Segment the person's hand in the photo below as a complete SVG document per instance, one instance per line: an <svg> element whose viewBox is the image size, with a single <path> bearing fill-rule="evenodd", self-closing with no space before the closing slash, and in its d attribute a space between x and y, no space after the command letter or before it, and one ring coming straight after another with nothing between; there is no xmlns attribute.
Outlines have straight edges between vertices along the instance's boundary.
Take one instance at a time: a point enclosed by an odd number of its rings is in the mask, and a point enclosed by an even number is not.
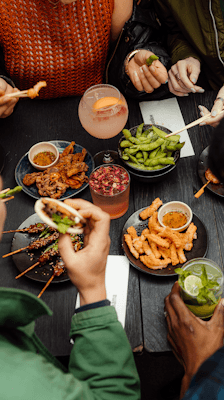
<svg viewBox="0 0 224 400"><path fill-rule="evenodd" d="M203 93L204 89L201 87L196 85L200 72L200 61L192 57L190 57L179 61L171 67L168 73L168 85L170 92L177 96L186 96L190 93L197 93L195 92Z"/></svg>
<svg viewBox="0 0 224 400"><path fill-rule="evenodd" d="M0 78L0 118L5 118L12 114L12 113L14 109L15 105L19 99L14 98L12 99L3 96L6 94L8 94L19 90L15 88L14 88L5 81L4 79Z"/></svg>
<svg viewBox="0 0 224 400"><path fill-rule="evenodd" d="M224 111L224 85L219 91L217 95L216 99L213 106L211 110L211 117L210 117L200 124L201 126L204 125L210 125L214 127L216 127L224 116L224 113L219 114L223 109ZM200 115L203 116L209 114L209 110L205 107L201 105L199 105Z"/></svg>
<svg viewBox="0 0 224 400"><path fill-rule="evenodd" d="M109 232L110 224L110 216L99 208L93 205L93 204L81 199L74 200L65 200L65 203L77 209L82 216L87 220L84 230L84 248L75 253L72 244L69 234L60 235L59 240L59 251L68 271L68 274L72 282L78 289L80 296L80 305L86 304L102 300L106 298L105 281L105 270L107 258L109 252L110 242Z"/></svg>
<svg viewBox="0 0 224 400"><path fill-rule="evenodd" d="M216 307L212 318L208 321L204 321L194 315L186 306L180 296L180 287L177 281L173 287L171 292L165 299L165 307L164 307L168 329L168 333L167 337L173 349L174 353L177 358L183 365L185 370L185 374L182 381L181 394L181 399L187 389L193 376L197 371L203 362L219 349L223 346L224 326L224 299L222 299Z"/></svg>
<svg viewBox="0 0 224 400"><path fill-rule="evenodd" d="M168 80L168 76L167 71L163 64L159 60L155 60L151 66L147 66L146 63L147 58L154 54L147 50L140 50L130 61L127 66L128 74L133 84L138 91L144 91L150 93L161 86L161 84L165 84Z"/></svg>

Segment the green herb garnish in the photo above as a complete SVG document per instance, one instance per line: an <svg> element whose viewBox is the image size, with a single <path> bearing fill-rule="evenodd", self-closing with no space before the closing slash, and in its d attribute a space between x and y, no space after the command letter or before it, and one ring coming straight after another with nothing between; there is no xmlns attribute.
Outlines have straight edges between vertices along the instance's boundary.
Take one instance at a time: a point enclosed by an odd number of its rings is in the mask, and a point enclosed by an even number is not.
<svg viewBox="0 0 224 400"><path fill-rule="evenodd" d="M197 302L200 304L204 304L208 303L208 301L211 303L216 304L219 302L220 298L216 299L214 293L210 290L215 287L220 286L217 280L209 280L207 274L206 269L204 265L202 265L201 268L202 272L200 276L201 282L202 282L202 286L199 290L199 292L197 296ZM184 282L187 277L191 275L194 275L194 273L190 271L185 271L180 268L176 268L174 271L179 275L178 281L181 287L184 288Z"/></svg>
<svg viewBox="0 0 224 400"><path fill-rule="evenodd" d="M53 214L52 216L53 222L55 222L57 224L57 228L59 232L65 234L70 226L75 225L75 222L71 220L66 216L67 217L62 218L58 215L57 214Z"/></svg>

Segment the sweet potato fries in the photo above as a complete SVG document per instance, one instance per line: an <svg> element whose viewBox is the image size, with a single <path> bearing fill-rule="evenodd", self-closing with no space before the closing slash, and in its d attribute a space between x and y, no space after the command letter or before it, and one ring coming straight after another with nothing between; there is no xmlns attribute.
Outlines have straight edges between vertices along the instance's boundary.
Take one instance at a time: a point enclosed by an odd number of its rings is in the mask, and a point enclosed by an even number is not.
<svg viewBox="0 0 224 400"><path fill-rule="evenodd" d="M162 205L162 201L158 198L153 201L150 207L146 208L140 215L140 218L145 219L149 218L148 223L148 227L142 231L140 236L137 235L136 229L132 226L127 229L127 232L124 237L130 251L135 258L140 260L144 265L153 270L166 268L170 263L173 266L185 263L187 260L184 251L190 251L193 246L193 239L197 238L196 232L197 228L192 222L184 233L174 232L170 227L163 228L159 223L157 218L158 214L157 209Z"/></svg>

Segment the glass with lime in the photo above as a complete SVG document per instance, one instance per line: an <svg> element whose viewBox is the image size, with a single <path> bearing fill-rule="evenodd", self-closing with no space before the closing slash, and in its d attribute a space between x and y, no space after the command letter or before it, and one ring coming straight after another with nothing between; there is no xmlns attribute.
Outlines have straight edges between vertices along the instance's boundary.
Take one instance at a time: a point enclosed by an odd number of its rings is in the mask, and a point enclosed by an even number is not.
<svg viewBox="0 0 224 400"><path fill-rule="evenodd" d="M223 274L221 269L214 261L203 258L197 258L189 261L181 268L175 269L175 272L179 275L178 282L181 288L181 296L185 303L192 313L201 318L206 319L212 316L213 312L221 297L223 290Z"/></svg>

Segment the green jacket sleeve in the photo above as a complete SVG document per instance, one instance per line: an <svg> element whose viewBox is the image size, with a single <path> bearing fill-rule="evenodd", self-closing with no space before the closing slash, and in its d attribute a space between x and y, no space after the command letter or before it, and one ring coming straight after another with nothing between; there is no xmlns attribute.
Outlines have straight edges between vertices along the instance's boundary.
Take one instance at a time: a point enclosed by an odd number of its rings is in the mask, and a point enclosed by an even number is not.
<svg viewBox="0 0 224 400"><path fill-rule="evenodd" d="M181 31L180 27L175 19L171 10L169 6L169 1L163 0L155 0L155 5L156 9L159 19L163 22L167 29L167 45L171 56L172 64L176 64L177 61L188 58L189 57L193 57L197 59L201 62L201 60L198 54L190 44L185 38ZM181 7L181 3L176 1L177 7Z"/></svg>
<svg viewBox="0 0 224 400"><path fill-rule="evenodd" d="M117 319L116 311L111 305L106 307L98 308L80 313L74 316L72 321L71 336L74 341L74 345L70 357L69 371L78 379L84 383L86 394L91 392L94 399L116 400L127 399L140 399L139 380L131 348L124 331L120 323ZM84 396L83 398L90 398Z"/></svg>

